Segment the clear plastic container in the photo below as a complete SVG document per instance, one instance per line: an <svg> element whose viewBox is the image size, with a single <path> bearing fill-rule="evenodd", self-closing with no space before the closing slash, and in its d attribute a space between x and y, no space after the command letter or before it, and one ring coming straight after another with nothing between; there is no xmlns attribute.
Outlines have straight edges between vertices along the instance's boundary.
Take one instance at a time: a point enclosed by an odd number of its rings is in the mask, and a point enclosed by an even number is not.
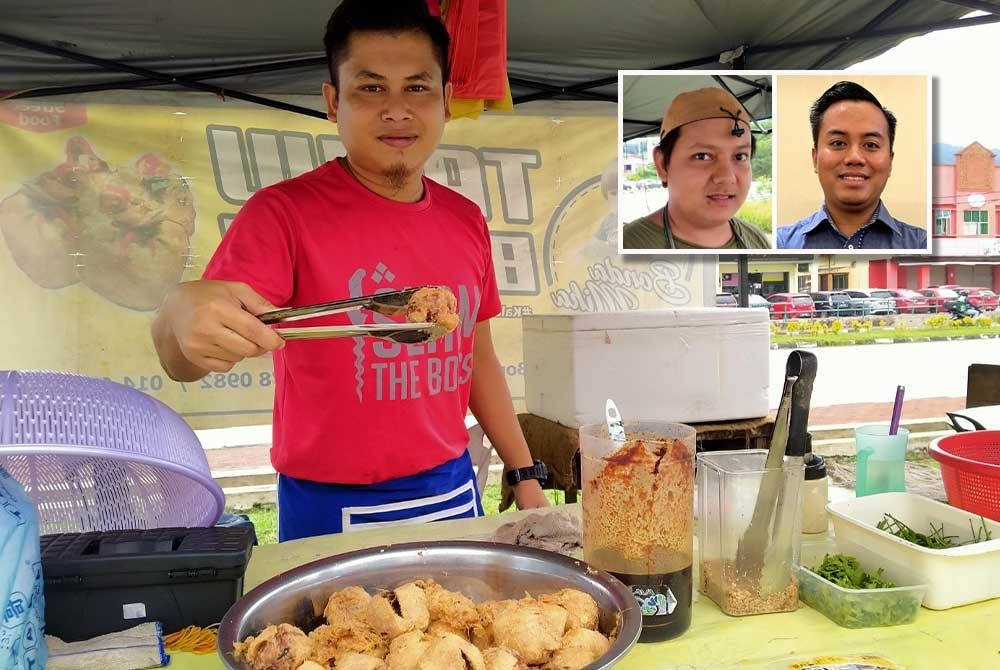
<svg viewBox="0 0 1000 670"><path fill-rule="evenodd" d="M627 442L619 443L609 439L606 423L580 427L580 440L582 468L583 546L585 560L594 567L611 573L629 587L640 603L643 616L642 642L667 640L682 634L690 626L693 589L693 505L696 434L694 429L682 424L650 420L624 422Z"/></svg>
<svg viewBox="0 0 1000 670"><path fill-rule="evenodd" d="M912 623L916 618L927 588L927 584L899 584L894 588L866 589L849 589L828 581L811 570L821 564L826 554L842 553L853 555L840 549L834 539L815 542L803 542L798 576L800 600L841 626L848 628L861 628L891 626ZM860 566L867 572L872 573L886 566L859 561Z"/></svg>
<svg viewBox="0 0 1000 670"><path fill-rule="evenodd" d="M798 559L801 507L800 497L804 476L803 460L787 458L782 469L774 472L776 500L766 532L766 546L748 552L748 538L759 492L765 479L766 449L707 452L698 455L698 495L699 517L698 533L700 560L699 590L713 600L726 614L737 616L796 610L798 603L796 567Z"/></svg>

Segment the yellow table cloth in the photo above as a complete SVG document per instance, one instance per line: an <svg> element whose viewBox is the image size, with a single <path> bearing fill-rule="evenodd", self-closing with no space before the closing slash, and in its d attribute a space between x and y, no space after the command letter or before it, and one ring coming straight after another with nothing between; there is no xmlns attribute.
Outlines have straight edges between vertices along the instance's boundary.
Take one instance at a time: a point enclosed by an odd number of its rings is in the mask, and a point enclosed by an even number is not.
<svg viewBox="0 0 1000 670"><path fill-rule="evenodd" d="M1000 669L1000 598L944 611L921 609L915 624L853 630L840 627L804 604L795 612L736 618L724 615L713 602L696 591L690 630L673 641L635 645L616 670L771 670L773 662L825 654L874 653L890 658L910 670L979 670ZM323 536L254 548L245 577L245 593L269 578L294 567L338 553L390 543L463 539L486 540L499 525L526 516L526 511L477 518ZM171 670L220 670L224 667L218 655L199 656L187 653L173 653Z"/></svg>

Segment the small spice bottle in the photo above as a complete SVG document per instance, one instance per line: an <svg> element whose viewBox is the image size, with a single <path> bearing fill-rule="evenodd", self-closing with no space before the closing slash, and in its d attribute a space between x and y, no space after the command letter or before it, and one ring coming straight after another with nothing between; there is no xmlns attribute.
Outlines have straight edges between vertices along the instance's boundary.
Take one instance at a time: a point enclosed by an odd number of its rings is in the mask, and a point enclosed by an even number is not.
<svg viewBox="0 0 1000 670"><path fill-rule="evenodd" d="M805 468L802 502L801 532L806 533L825 533L828 529L828 520L826 508L828 500L828 481L824 457L814 453L807 453L804 458Z"/></svg>

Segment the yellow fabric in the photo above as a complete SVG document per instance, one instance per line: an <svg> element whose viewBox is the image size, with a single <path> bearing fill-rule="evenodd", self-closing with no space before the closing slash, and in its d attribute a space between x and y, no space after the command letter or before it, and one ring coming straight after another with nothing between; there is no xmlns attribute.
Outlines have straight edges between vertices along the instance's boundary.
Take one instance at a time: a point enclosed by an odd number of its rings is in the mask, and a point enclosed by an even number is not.
<svg viewBox="0 0 1000 670"><path fill-rule="evenodd" d="M825 654L872 653L890 658L910 670L982 670L1000 667L1000 636L996 632L996 622L1000 620L1000 599L943 611L921 610L914 624L891 627L853 630L842 628L803 604L796 612L736 618L723 614L715 604L695 592L691 628L683 636L668 642L635 645L615 670L775 670L779 661ZM309 538L276 545L259 546L252 554L244 585L246 592L276 574L311 561L345 551L389 543L457 539L484 540L501 524L526 516L526 511L485 517ZM170 670L220 670L224 667L217 656L200 656L184 653L174 655ZM578 504L558 508L579 510Z"/></svg>
<svg viewBox="0 0 1000 670"><path fill-rule="evenodd" d="M505 98L495 100L473 99L453 99L450 105L451 113L453 119L464 118L477 118L484 111L488 111L513 112L514 108L509 83L505 80Z"/></svg>

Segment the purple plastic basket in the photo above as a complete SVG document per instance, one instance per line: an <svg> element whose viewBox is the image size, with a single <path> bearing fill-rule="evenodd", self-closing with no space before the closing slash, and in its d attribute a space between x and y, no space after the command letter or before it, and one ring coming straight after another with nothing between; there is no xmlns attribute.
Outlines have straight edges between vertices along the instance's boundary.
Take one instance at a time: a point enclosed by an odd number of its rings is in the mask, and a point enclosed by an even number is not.
<svg viewBox="0 0 1000 670"><path fill-rule="evenodd" d="M20 483L37 505L42 534L166 527L214 526L224 509L224 493L211 477L207 460L196 434L178 414L159 401L139 391L114 382L73 374L43 371L0 371L0 464Z"/></svg>

